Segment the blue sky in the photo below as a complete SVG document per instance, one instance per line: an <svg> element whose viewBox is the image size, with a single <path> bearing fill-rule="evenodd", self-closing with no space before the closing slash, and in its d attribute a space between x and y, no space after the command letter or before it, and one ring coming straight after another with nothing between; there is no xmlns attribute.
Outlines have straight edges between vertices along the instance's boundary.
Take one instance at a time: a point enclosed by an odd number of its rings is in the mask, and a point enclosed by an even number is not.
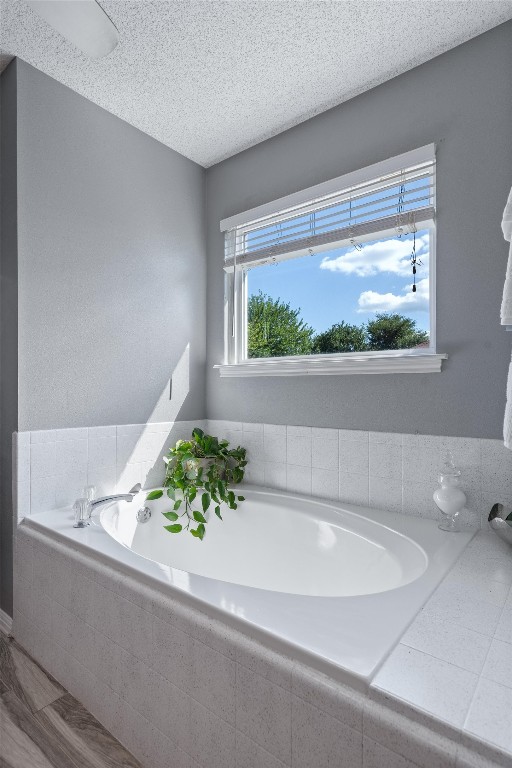
<svg viewBox="0 0 512 768"><path fill-rule="evenodd" d="M382 240L364 244L359 252L353 246L255 268L248 271L248 296L260 291L290 304L292 308L300 308L302 318L318 332L322 332L333 324L343 321L359 325L375 316L375 312L398 312L414 319L420 329L429 331L428 294L428 230L416 233L416 251L423 264L417 267L417 293L411 293L412 277L410 255L412 248L412 235Z"/></svg>

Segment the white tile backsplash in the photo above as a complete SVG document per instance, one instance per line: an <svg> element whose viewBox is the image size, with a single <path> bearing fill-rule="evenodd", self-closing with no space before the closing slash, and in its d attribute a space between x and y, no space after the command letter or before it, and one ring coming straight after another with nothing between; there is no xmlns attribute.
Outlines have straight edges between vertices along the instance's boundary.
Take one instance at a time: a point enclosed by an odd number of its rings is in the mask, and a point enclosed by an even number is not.
<svg viewBox="0 0 512 768"><path fill-rule="evenodd" d="M148 487L162 482L164 469L162 457L177 439L187 436L195 424L248 449L249 464L246 473L246 482L362 505L368 505L439 520L440 513L432 499L446 450L450 449L462 473L461 482L468 500L460 521L473 526L487 528L487 516L494 501L512 504L512 454L497 440L373 432L317 427L210 420L210 421L169 422L52 430L18 433L15 442L16 485L20 519L31 510L56 507L69 500L80 483L98 486L98 492L124 491L139 481Z"/></svg>

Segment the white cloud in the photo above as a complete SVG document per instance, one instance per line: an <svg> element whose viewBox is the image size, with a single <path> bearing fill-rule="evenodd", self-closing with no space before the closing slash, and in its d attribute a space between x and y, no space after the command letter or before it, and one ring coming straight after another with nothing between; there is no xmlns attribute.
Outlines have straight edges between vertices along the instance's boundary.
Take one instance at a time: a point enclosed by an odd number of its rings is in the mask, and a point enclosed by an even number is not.
<svg viewBox="0 0 512 768"><path fill-rule="evenodd" d="M354 274L361 277L365 277L384 272L392 273L402 276L407 276L411 274L410 258L412 249L412 240L400 240L396 238L370 243L363 245L361 250L354 249L349 252L333 258L328 256L324 257L320 265L320 269L347 274ZM416 249L417 255L421 260L423 265L420 269L428 274L428 258L429 234L427 233L416 238Z"/></svg>
<svg viewBox="0 0 512 768"><path fill-rule="evenodd" d="M357 312L361 313L382 312L403 312L428 311L429 305L429 280L427 278L418 281L416 294L409 290L402 295L398 295L391 293L384 294L369 290L361 293L358 300L358 308Z"/></svg>

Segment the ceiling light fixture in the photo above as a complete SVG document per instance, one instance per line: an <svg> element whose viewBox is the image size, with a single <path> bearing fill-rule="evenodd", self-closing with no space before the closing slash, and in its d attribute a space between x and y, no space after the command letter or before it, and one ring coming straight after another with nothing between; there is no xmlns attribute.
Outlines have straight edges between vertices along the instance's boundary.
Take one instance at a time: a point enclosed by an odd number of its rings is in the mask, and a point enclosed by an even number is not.
<svg viewBox="0 0 512 768"><path fill-rule="evenodd" d="M46 22L64 37L91 58L101 58L106 56L114 50L119 40L119 33L111 20L95 0L26 0L27 4Z"/></svg>

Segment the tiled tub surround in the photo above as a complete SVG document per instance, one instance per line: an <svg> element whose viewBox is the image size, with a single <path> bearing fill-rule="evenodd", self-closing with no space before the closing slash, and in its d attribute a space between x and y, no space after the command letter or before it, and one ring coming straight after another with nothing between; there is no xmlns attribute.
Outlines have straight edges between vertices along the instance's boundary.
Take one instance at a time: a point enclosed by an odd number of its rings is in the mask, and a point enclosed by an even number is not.
<svg viewBox="0 0 512 768"><path fill-rule="evenodd" d="M499 440L373 432L210 420L38 431L16 433L15 444L17 460L16 483L19 520L32 511L44 511L72 504L86 484L95 485L99 494L128 491L137 481L148 487L158 485L163 477L164 466L161 459L171 444L188 435L196 424L248 449L247 481L252 484L436 519L440 514L432 499L446 449L451 449L456 463L462 471L461 482L468 499L467 508L460 517L463 521L476 527L487 528L487 516L495 501L512 504L512 455Z"/></svg>
<svg viewBox="0 0 512 768"><path fill-rule="evenodd" d="M294 492L436 519L441 516L432 498L447 449L452 450L455 462L461 470L461 485L467 496L467 508L461 515L462 522L487 529L487 516L495 501L512 504L512 451L506 450L500 440L376 432L208 420L208 428L212 433L222 434L235 443L244 445L248 450L247 480L252 483Z"/></svg>
<svg viewBox="0 0 512 768"><path fill-rule="evenodd" d="M510 768L512 764L512 737L509 714L512 709L512 678L509 673L512 650L512 558L509 548L494 535L480 532L424 607L366 691L355 690L267 647L208 614L169 588L164 591L41 533L22 523L18 529L15 568L14 637L149 768L385 768Z"/></svg>
<svg viewBox="0 0 512 768"><path fill-rule="evenodd" d="M200 420L192 421L169 422L21 432L14 435L15 488L17 500L17 516L19 521L32 512L55 509L72 505L86 485L94 485L98 496L116 492L126 492L138 482L147 487L154 487L162 483L164 475L164 465L162 458L167 452L168 448L178 440L189 436L194 426L205 428L206 423Z"/></svg>
<svg viewBox="0 0 512 768"><path fill-rule="evenodd" d="M150 768L174 766L221 768L321 768L334 765L338 768L477 768L512 765L512 745L508 714L512 709L512 681L508 673L512 649L512 560L509 549L492 534L480 533L428 602L364 695L298 662L279 655L172 594L164 594L21 525L17 532L14 633L18 640ZM297 491L436 518L437 511L431 499L444 447L450 447L461 470L470 510L467 521L483 525L493 501L512 502L512 456L498 441L431 437L211 421L203 426L249 448L249 481L273 487L288 486ZM87 480L103 493L141 481L155 486L162 471L160 457L174 440L187 435L195 422L164 425L139 425L20 434L16 437L18 517L71 502ZM50 452L32 446L50 445Z"/></svg>

